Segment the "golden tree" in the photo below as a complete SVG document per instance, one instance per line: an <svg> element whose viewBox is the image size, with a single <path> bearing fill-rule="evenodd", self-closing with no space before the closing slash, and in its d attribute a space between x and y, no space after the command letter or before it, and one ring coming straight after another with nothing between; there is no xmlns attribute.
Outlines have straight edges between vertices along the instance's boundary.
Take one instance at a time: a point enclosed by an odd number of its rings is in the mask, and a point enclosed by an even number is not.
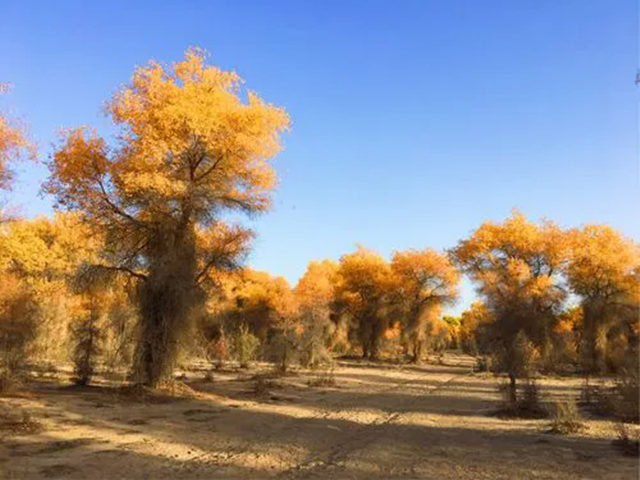
<svg viewBox="0 0 640 480"><path fill-rule="evenodd" d="M107 105L107 112L120 130L117 144L112 145L86 127L68 131L50 163L51 176L44 189L57 198L58 207L81 210L90 222L105 232L107 249L103 254L102 267L128 273L140 281L141 334L136 357L136 372L139 380L153 386L170 377L183 333L187 330L192 310L203 299L198 284L207 279L210 269L234 267L236 253L243 251L249 234L241 227L226 227L220 216L229 209L258 214L267 210L276 179L274 171L268 162L280 149L280 134L289 127L289 119L284 110L264 102L252 91L243 102L240 76L205 64L204 54L199 49L189 49L184 60L167 66L154 62L135 70L131 84L119 91Z"/></svg>
<svg viewBox="0 0 640 480"><path fill-rule="evenodd" d="M226 307L219 311L218 316L223 318L224 330L231 334L236 358L242 363L247 363L244 344L253 342L248 335L255 336L264 348L267 359L274 361L281 369L285 370L297 351L298 326L297 321L297 304L296 299L287 281L282 277L274 277L265 272L246 268L234 276L226 279Z"/></svg>
<svg viewBox="0 0 640 480"><path fill-rule="evenodd" d="M66 334L70 319L74 317L79 306L77 297L68 287L68 280L83 261L92 261L99 246L99 240L82 224L78 215L73 213L65 214L58 213L53 219L42 217L31 220L16 220L4 225L0 234L0 274L8 280L13 278L13 288L0 290L0 296L9 306L12 298L29 306L28 315L19 315L20 310L14 310L15 314L12 322L21 321L31 329L31 354L44 360L66 360L67 339Z"/></svg>
<svg viewBox="0 0 640 480"><path fill-rule="evenodd" d="M640 269L640 249L634 241L626 238L609 226L597 225L588 225L580 229L571 230L571 259L566 269L568 280L573 292L580 297L582 309L582 344L583 362L587 372L595 373L603 370L608 341L616 332L620 333L627 339L635 339L638 331L638 309L639 305L638 276Z"/></svg>
<svg viewBox="0 0 640 480"><path fill-rule="evenodd" d="M460 319L460 345L463 351L472 355L485 354L489 353L486 347L486 327L491 324L492 320L490 313L484 303L476 301L471 304L469 308L462 312Z"/></svg>
<svg viewBox="0 0 640 480"><path fill-rule="evenodd" d="M315 366L321 363L331 361L328 349L331 338L335 330L335 325L331 320L331 310L338 273L339 265L331 260L309 262L305 273L298 282L294 290L298 305L298 313L301 325L303 329L301 349L302 356L301 361L305 366Z"/></svg>
<svg viewBox="0 0 640 480"><path fill-rule="evenodd" d="M442 306L453 303L457 298L458 294L457 287L460 279L458 271L446 256L431 249L411 250L394 253L391 262L391 270L395 274L399 290L399 296L403 305L404 328L403 332L412 347L412 358L414 362L419 361L426 338L427 332L426 326L429 321L429 317L437 316Z"/></svg>
<svg viewBox="0 0 640 480"><path fill-rule="evenodd" d="M351 325L350 334L352 341L362 347L363 357L374 359L378 357L381 338L389 326L390 309L396 289L397 284L389 263L378 254L359 245L356 252L341 256L336 285L336 302L337 310L348 317Z"/></svg>
<svg viewBox="0 0 640 480"><path fill-rule="evenodd" d="M521 213L515 212L501 224L486 222L467 239L460 242L452 252L453 258L478 286L478 291L484 299L493 319L488 330L501 366L508 373L510 381L510 401L516 402L516 379L530 374L534 357L549 347L549 339L567 293L560 283L558 275L567 261L568 249L566 234L549 221L539 225L529 222ZM535 352L529 347L530 343L537 348Z"/></svg>

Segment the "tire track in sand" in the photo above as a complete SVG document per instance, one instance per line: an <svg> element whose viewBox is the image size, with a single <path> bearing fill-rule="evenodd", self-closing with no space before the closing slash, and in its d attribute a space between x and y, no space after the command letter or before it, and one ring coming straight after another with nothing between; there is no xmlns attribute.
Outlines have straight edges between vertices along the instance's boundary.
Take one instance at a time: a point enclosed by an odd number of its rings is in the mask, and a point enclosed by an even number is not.
<svg viewBox="0 0 640 480"><path fill-rule="evenodd" d="M348 457L354 453L363 450L376 441L384 428L388 425L396 421L404 415L413 411L411 407L422 400L424 395L431 395L447 388L452 382L461 377L470 375L474 373L465 367L462 372L455 374L446 380L432 386L419 387L423 394L417 394L406 400L399 402L398 407L392 411L379 414L377 418L352 430L345 440L340 441L328 450L315 454L312 458L281 473L277 478L293 480L307 478L320 475L324 472L329 476L334 476ZM386 394L401 388L411 382L415 382L414 378L397 381L390 387L372 394ZM336 410L330 411L324 410L317 418L328 418L336 414ZM450 367L464 367L461 363ZM340 411L349 411L345 409Z"/></svg>

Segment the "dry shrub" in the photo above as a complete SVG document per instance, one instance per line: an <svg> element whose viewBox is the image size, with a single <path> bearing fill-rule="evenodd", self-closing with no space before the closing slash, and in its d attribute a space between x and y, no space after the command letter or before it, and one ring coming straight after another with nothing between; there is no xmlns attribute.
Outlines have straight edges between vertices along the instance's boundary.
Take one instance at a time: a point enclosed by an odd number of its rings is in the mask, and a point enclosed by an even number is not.
<svg viewBox="0 0 640 480"><path fill-rule="evenodd" d="M623 455L636 457L640 456L640 440L637 433L635 434L635 438L631 438L628 427L623 422L619 422L615 424L618 438L612 441L613 446L620 451Z"/></svg>
<svg viewBox="0 0 640 480"><path fill-rule="evenodd" d="M246 325L242 325L234 335L232 336L233 348L232 354L234 359L239 362L241 368L248 368L251 362L256 359L260 345L259 339L251 333Z"/></svg>
<svg viewBox="0 0 640 480"><path fill-rule="evenodd" d="M113 371L120 367L130 366L133 360L136 328L138 319L133 302L123 300L114 302L109 308L107 314L105 327L101 341L105 364L108 370Z"/></svg>
<svg viewBox="0 0 640 480"><path fill-rule="evenodd" d="M75 323L72 332L72 337L74 341L74 348L72 357L74 365L75 383L79 385L88 385L93 377L95 370L97 357L101 352L99 345L102 335L96 323L96 319L92 311L88 318L82 319Z"/></svg>
<svg viewBox="0 0 640 480"><path fill-rule="evenodd" d="M615 407L617 417L624 421L636 423L640 421L640 396L638 372L637 365L630 368L622 369L617 380L614 388L615 394Z"/></svg>
<svg viewBox="0 0 640 480"><path fill-rule="evenodd" d="M293 328L282 328L274 331L266 346L265 356L268 361L272 362L279 371L284 374L289 370L290 365L299 361L299 338Z"/></svg>
<svg viewBox="0 0 640 480"><path fill-rule="evenodd" d="M587 384L583 387L581 394L581 402L595 414L601 416L616 419L625 422L631 422L638 423L640 420L640 394L638 382L638 373L636 368L622 370L619 375L614 386L610 387L602 386L595 386Z"/></svg>
<svg viewBox="0 0 640 480"><path fill-rule="evenodd" d="M477 360L476 361L474 367L474 372L490 372L491 370L491 358L487 356L480 356L475 359Z"/></svg>
<svg viewBox="0 0 640 480"><path fill-rule="evenodd" d="M336 387L336 380L333 367L332 365L331 367L318 373L306 383L310 387Z"/></svg>
<svg viewBox="0 0 640 480"><path fill-rule="evenodd" d="M560 403L555 404L555 409L552 414L552 422L550 428L549 433L566 434L576 433L585 429L586 427L581 418L576 405L572 400L568 402Z"/></svg>
<svg viewBox="0 0 640 480"><path fill-rule="evenodd" d="M257 375L253 377L253 386L251 391L254 395L259 396L268 396L271 394L271 390L281 388L280 384L270 378L273 378L273 374L265 374Z"/></svg>
<svg viewBox="0 0 640 480"><path fill-rule="evenodd" d="M196 399L201 397L200 394L184 383L177 381L170 380L168 381L163 381L153 388L139 383L122 387L117 390L119 400L132 401L138 403L166 403L173 400L182 399Z"/></svg>
<svg viewBox="0 0 640 480"><path fill-rule="evenodd" d="M313 312L301 315L301 321L304 326L303 332L299 340L299 351L298 358L300 365L306 368L317 368L331 363L332 359L331 354L327 346L335 328L332 322L328 320L328 316L314 315Z"/></svg>
<svg viewBox="0 0 640 480"><path fill-rule="evenodd" d="M7 408L3 408L0 412L0 430L3 435L19 435L39 433L43 430L42 424L34 419L29 412L25 411L18 413L9 412Z"/></svg>
<svg viewBox="0 0 640 480"><path fill-rule="evenodd" d="M36 324L35 319L38 313L38 306L33 292L16 278L4 274L0 279L0 374L6 378L17 376L24 365L29 353L29 348L36 336Z"/></svg>
<svg viewBox="0 0 640 480"><path fill-rule="evenodd" d="M14 393L20 389L23 384L21 378L17 375L13 373L8 370L4 370L0 372L0 395L10 395Z"/></svg>
<svg viewBox="0 0 640 480"><path fill-rule="evenodd" d="M546 418L549 416L548 410L543 407L541 403L539 389L534 379L527 379L524 383L519 385L516 394L516 402L512 401L511 385L506 382L502 383L497 389L503 398L502 404L496 413L499 416L510 418L529 418L533 419Z"/></svg>

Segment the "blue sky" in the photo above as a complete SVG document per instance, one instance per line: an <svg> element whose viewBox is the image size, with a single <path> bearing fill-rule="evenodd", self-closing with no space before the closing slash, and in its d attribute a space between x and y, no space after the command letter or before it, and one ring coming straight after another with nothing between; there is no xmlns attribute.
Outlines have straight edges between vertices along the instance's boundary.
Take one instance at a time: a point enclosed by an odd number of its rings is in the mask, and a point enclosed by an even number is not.
<svg viewBox="0 0 640 480"><path fill-rule="evenodd" d="M633 83L638 64L638 13L635 0L545 1L325 1L37 2L4 0L0 16L0 81L13 84L12 92L0 96L0 109L27 122L45 160L60 127L88 124L109 135L112 131L100 108L118 86L128 81L135 67L153 59L168 62L180 59L187 46L196 45L209 50L212 64L236 71L268 101L286 107L293 120L293 130L285 138L286 149L275 161L281 180L271 213L251 223L259 233L249 264L295 282L311 259L337 258L361 243L387 256L395 249L453 246L486 219L502 220L514 206L533 219L547 217L566 227L594 222L611 224L633 238L640 238L637 114L639 94ZM38 197L39 185L47 177L45 166L23 167L11 200L28 216L51 213L50 199ZM458 311L472 300L472 288L465 283Z"/></svg>

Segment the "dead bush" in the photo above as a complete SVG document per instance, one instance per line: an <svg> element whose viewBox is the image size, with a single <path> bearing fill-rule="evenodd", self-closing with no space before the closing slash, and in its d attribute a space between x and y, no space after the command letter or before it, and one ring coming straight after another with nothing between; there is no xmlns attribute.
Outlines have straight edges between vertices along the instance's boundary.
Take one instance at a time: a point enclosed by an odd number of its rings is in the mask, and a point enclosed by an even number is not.
<svg viewBox="0 0 640 480"><path fill-rule="evenodd" d="M583 387L581 394L581 403L593 413L599 416L610 418L625 422L631 422L638 423L640 415L640 404L637 373L623 371L614 386L604 386L600 385L596 386L587 384Z"/></svg>
<svg viewBox="0 0 640 480"><path fill-rule="evenodd" d="M5 435L20 435L38 433L43 430L42 424L34 419L30 413L26 411L22 411L18 413L10 412L5 406L0 413L0 430Z"/></svg>
<svg viewBox="0 0 640 480"><path fill-rule="evenodd" d="M507 382L502 383L497 389L502 396L502 404L496 413L499 416L510 418L527 418L532 419L547 418L550 414L541 404L539 389L534 379L527 379L524 383L519 385L516 393L515 402L513 398L512 385Z"/></svg>
<svg viewBox="0 0 640 480"><path fill-rule="evenodd" d="M37 327L35 320L38 314L38 307L34 293L29 288L16 278L8 275L2 275L0 279L0 374L15 377L24 365L29 353L29 348L36 336Z"/></svg>
<svg viewBox="0 0 640 480"><path fill-rule="evenodd" d="M612 441L613 446L624 455L637 457L640 456L640 441L636 432L635 438L631 438L628 427L623 422L618 422L616 425L617 434L618 438Z"/></svg>
<svg viewBox="0 0 640 480"><path fill-rule="evenodd" d="M22 385L22 379L17 375L13 373L8 370L0 371L0 395L9 395L19 390Z"/></svg>
<svg viewBox="0 0 640 480"><path fill-rule="evenodd" d="M252 393L258 396L267 396L271 394L271 390L280 387L275 381L269 379L265 376L256 376L253 384Z"/></svg>
<svg viewBox="0 0 640 480"><path fill-rule="evenodd" d="M73 358L75 378L75 383L79 385L88 385L94 375L97 357L101 352L99 345L101 338L101 333L97 324L97 318L92 311L87 318L80 319L74 326L72 332L72 336L74 343Z"/></svg>
<svg viewBox="0 0 640 480"><path fill-rule="evenodd" d="M491 358L486 356L478 356L480 357L476 357L476 361L474 367L474 372L487 372L491 371Z"/></svg>
<svg viewBox="0 0 640 480"><path fill-rule="evenodd" d="M586 427L581 418L575 402L571 401L554 404L556 405L552 414L552 422L548 433L563 434L567 434L576 433L584 430Z"/></svg>
<svg viewBox="0 0 640 480"><path fill-rule="evenodd" d="M286 373L292 363L296 363L299 359L299 350L298 337L294 329L290 328L275 329L268 340L265 351L265 356L268 361L272 362L281 373Z"/></svg>
<svg viewBox="0 0 640 480"><path fill-rule="evenodd" d="M336 380L334 372L333 367L330 368L317 373L314 377L308 380L307 385L310 387L336 387Z"/></svg>
<svg viewBox="0 0 640 480"><path fill-rule="evenodd" d="M256 359L260 344L259 339L251 333L246 325L242 325L232 337L233 347L232 354L235 360L239 362L241 368L248 368L251 362Z"/></svg>

